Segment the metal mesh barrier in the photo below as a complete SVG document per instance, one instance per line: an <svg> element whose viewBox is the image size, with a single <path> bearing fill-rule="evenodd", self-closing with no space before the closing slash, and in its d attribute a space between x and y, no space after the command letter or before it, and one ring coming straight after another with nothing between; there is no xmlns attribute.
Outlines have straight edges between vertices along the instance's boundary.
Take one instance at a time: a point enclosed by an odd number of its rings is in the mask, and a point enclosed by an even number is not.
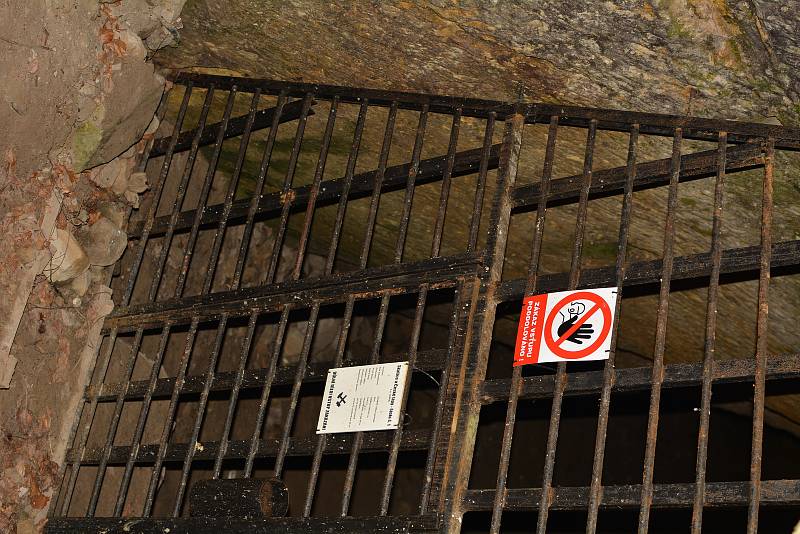
<svg viewBox="0 0 800 534"><path fill-rule="evenodd" d="M788 459L768 460L798 446L790 434L765 424L765 417L791 418L800 377L796 318L768 307L799 299L800 239L788 232L799 213L779 195L798 181L800 131L779 126L524 103L512 103L180 73L161 106L163 136L153 141L147 166L151 190L129 224L129 247L114 278L116 309L106 320L97 362L83 405L47 530L170 532L261 528L268 532L488 531L657 531L656 522L699 532L705 519L752 532L791 520L800 510L800 472ZM521 299L531 294L608 286L622 287L608 361L511 367ZM412 373L398 430L318 436L314 434L326 372L334 367L408 360ZM201 479L279 477L289 488L289 517L253 520L191 517L186 495ZM748 463L736 475L717 474L712 454L726 439L742 443ZM736 340L739 323L725 318L732 306L753 325ZM625 345L630 340L650 339L647 351ZM682 431L691 447L677 445Z"/></svg>

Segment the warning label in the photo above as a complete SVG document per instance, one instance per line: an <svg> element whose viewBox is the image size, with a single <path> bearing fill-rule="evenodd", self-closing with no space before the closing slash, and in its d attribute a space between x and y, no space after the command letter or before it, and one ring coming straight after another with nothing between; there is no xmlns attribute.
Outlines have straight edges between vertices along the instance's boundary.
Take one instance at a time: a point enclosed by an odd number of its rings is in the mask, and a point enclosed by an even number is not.
<svg viewBox="0 0 800 534"><path fill-rule="evenodd" d="M396 429L399 424L403 398L407 380L408 362L348 367L329 370L324 391L324 395L317 426L317 434Z"/></svg>
<svg viewBox="0 0 800 534"><path fill-rule="evenodd" d="M618 288L612 287L587 290L568 291L529 296L523 302L518 329L515 351L514 366L536 363L578 360L600 360L609 358L611 339Z"/></svg>

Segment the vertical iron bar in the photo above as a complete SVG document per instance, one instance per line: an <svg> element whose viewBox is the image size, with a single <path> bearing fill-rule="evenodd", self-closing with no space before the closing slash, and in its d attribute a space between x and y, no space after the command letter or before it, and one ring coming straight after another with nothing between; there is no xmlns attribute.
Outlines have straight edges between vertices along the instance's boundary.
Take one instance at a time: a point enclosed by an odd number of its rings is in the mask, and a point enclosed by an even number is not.
<svg viewBox="0 0 800 534"><path fill-rule="evenodd" d="M506 416L496 486L495 499L493 505L490 533L497 534L500 530L503 510L507 493L506 486L516 415L519 394L522 381L522 366L514 366L512 373L512 379ZM537 207L536 224L533 239L525 292L526 296L535 291L538 275L538 267L543 237L547 198L549 191L553 165L555 146L558 129L558 116L551 116L549 126L544 165L541 179L540 196Z"/></svg>
<svg viewBox="0 0 800 534"><path fill-rule="evenodd" d="M191 263L203 216L207 208L208 197L212 186L224 139L238 87L233 86L228 96L225 110L216 137L212 154L200 193L197 207L184 252L174 294L174 298L180 298L183 294Z"/></svg>
<svg viewBox="0 0 800 534"><path fill-rule="evenodd" d="M155 301L161 283L163 272L169 252L180 212L195 163L201 137L206 125L207 119L213 99L214 90L212 86L207 90L196 131L178 188L170 217L168 226L148 295L148 302ZM157 377L163 356L163 352L159 350L159 354L154 363L154 368L151 372L151 379L148 386L137 421L137 425L128 461L123 475L123 479L115 506L115 515L120 514L126 498L135 458L138 453L140 442L153 393L150 388L156 387L152 376ZM162 344L169 336L169 325L162 329L160 346L166 347ZM118 400L119 404L123 402L130 384L130 375L126 381L125 388ZM99 469L98 477L103 476L105 469ZM135 352L130 356L135 359ZM138 334L144 330L140 328Z"/></svg>
<svg viewBox="0 0 800 534"><path fill-rule="evenodd" d="M211 291L220 253L224 240L228 220L238 185L247 150L261 92L257 88L252 98L244 130L239 143L239 150L233 173L229 182L222 213L215 234L211 252L203 283L203 295Z"/></svg>
<svg viewBox="0 0 800 534"><path fill-rule="evenodd" d="M546 532L550 506L552 498L551 492L558 438L563 397L567 381L566 362L558 362L557 367L552 401L541 493L537 523L537 533L542 534ZM597 121L592 119L588 128L581 188L568 286L568 290L573 290L577 287L580 275L580 265L588 200L588 195L592 178L592 164Z"/></svg>
<svg viewBox="0 0 800 534"><path fill-rule="evenodd" d="M301 114L296 131L287 170L281 192L281 199L283 203L281 216L273 247L269 265L261 284L270 284L274 282L277 271L291 207L293 203L293 195L291 189L301 148L310 108L312 104L312 93L307 93L303 101Z"/></svg>
<svg viewBox="0 0 800 534"><path fill-rule="evenodd" d="M477 244L479 230L482 210L483 206L489 159L493 139L494 125L496 118L496 112L491 112L487 118L478 177L478 181L476 187L475 198L471 222L467 252L473 252Z"/></svg>
<svg viewBox="0 0 800 534"><path fill-rule="evenodd" d="M619 327L612 331L612 338L609 356L604 365L603 380L595 443L586 532L592 534L596 531L599 507L602 499L602 477L611 394L615 379L615 372L614 365L617 339ZM626 170L626 179L624 187L620 222L615 271L616 284L620 292L617 296L614 317L619 317L622 297L621 292L625 273L625 264L632 209L632 201L633 185L636 174L636 151L638 142L639 124L633 124L630 129Z"/></svg>
<svg viewBox="0 0 800 534"><path fill-rule="evenodd" d="M171 322L166 322L162 329L157 356L154 361L149 380L138 419L129 456L125 468L113 515L121 517L129 488L134 466L141 446L141 442L153 396L158 379L172 324Z"/></svg>
<svg viewBox="0 0 800 534"><path fill-rule="evenodd" d="M324 277L332 274L339 242L340 234L345 214L364 127L369 102L365 99L361 102L352 143L348 158L343 186L340 198L325 267ZM307 490L303 513L303 517L309 517L312 509L322 458L326 444L326 434L319 434L317 439ZM343 362L355 301L353 295L349 295L346 302L342 325L337 344L337 353L334 361L333 368L339 368Z"/></svg>
<svg viewBox="0 0 800 534"><path fill-rule="evenodd" d="M139 328L135 335L134 341L131 347L131 353L128 359L124 377L125 388L116 398L114 411L106 431L106 439L104 444L100 461L98 465L93 487L91 491L89 504L86 516L93 517L95 513L107 466L113 444L124 406L125 394L130 383L138 353L140 348L143 336L143 329Z"/></svg>
<svg viewBox="0 0 800 534"><path fill-rule="evenodd" d="M711 255L712 265L707 296L707 301L702 379L702 387L696 468L696 485L691 528L693 534L700 534L705 496L706 471L714 363L718 291L722 249L721 231L722 221L727 139L727 132L719 132L716 182L715 186L711 244Z"/></svg>
<svg viewBox="0 0 800 534"><path fill-rule="evenodd" d="M248 211L247 219L241 242L231 287L234 291L240 289L242 277L255 223L255 219L271 161L274 145L281 118L286 101L286 90L282 90L278 97L273 118L261 162L258 176Z"/></svg>
<svg viewBox="0 0 800 534"><path fill-rule="evenodd" d="M228 318L228 314L223 314L219 321L218 327L204 380L204 384L199 401L191 438L188 443L186 455L183 462L181 477L177 493L175 505L173 511L173 516L178 517L182 508L183 498L196 448L214 375L218 359L224 339Z"/></svg>
<svg viewBox="0 0 800 534"><path fill-rule="evenodd" d="M763 447L763 434L765 403L765 373L768 356L768 294L770 278L770 266L772 242L771 232L773 203L774 139L768 138L766 142L765 155L764 177L762 195L760 272L758 290L758 305L756 335L756 372L754 378L753 424L751 451L750 484L747 529L748 534L755 534L758 529L758 519L761 494L761 470Z"/></svg>
<svg viewBox="0 0 800 534"><path fill-rule="evenodd" d="M415 183L419 170L419 166L429 110L428 104L423 104L419 118L407 181L402 213L400 218L398 236L395 252L394 263L401 263L405 246L416 184Z"/></svg>
<svg viewBox="0 0 800 534"><path fill-rule="evenodd" d="M419 340L428 291L427 285L423 285L420 289L416 306L415 317L409 343L408 368L408 383L403 392L400 408L400 414L404 413L410 395L412 376L416 361ZM402 437L403 422L401 421L394 433L389 455L381 500L380 515L384 517L388 513L399 450Z"/></svg>
<svg viewBox="0 0 800 534"><path fill-rule="evenodd" d="M682 129L676 127L673 140L671 171L664 236L663 261L657 316L657 323L651 385L651 392L646 443L638 533L644 534L648 531L650 510L653 496L653 476L659 418L660 399L664 370L664 359L670 287L674 255L674 225L680 173Z"/></svg>
<svg viewBox="0 0 800 534"><path fill-rule="evenodd" d="M317 442L312 462L312 466L304 506L303 517L309 517L312 509L321 463L322 457L326 443L326 434L321 434L317 436ZM354 300L349 298L344 312L343 321L337 344L337 353L333 364L333 368L341 367L344 357L354 306Z"/></svg>
<svg viewBox="0 0 800 534"><path fill-rule="evenodd" d="M375 183L371 199L370 207L359 265L360 270L366 268L368 261L380 198L384 176L393 135L398 106L397 101L393 101L388 114ZM347 516L352 492L361 444L363 437L363 432L357 432L354 436L346 473L341 506L341 516ZM390 296L388 293L383 295L381 302L376 327L372 352L369 363L374 365L378 361Z"/></svg>
<svg viewBox="0 0 800 534"><path fill-rule="evenodd" d="M431 252L431 257L436 257L440 256L447 207L450 191L452 172L454 165L455 155L457 148L462 109L457 107L453 115L446 165L442 180L439 205L434 230Z"/></svg>
<svg viewBox="0 0 800 534"><path fill-rule="evenodd" d="M283 346L283 342L290 311L290 306L284 306L280 318L277 328L275 342L273 348L273 352L268 364L267 370L267 374L260 398L253 435L249 447L243 478L249 478L252 473L255 459L262 430L272 384L274 380L278 362Z"/></svg>
<svg viewBox="0 0 800 534"><path fill-rule="evenodd" d="M148 303L156 300L166 262L172 242L176 226L186 192L193 170L199 148L199 145L213 99L214 90L212 86L207 90L197 128L178 188L175 201L171 213L168 227L163 239L163 245L158 260L148 296Z"/></svg>
<svg viewBox="0 0 800 534"><path fill-rule="evenodd" d="M179 395L184 383L190 356L192 352L198 326L199 320L196 316L192 321L187 336L178 374L175 380L166 418L159 443L159 449L156 456L148 487L143 514L144 518L150 516L159 482L160 474L163 464L177 408Z"/></svg>
<svg viewBox="0 0 800 534"><path fill-rule="evenodd" d="M326 261L326 274L332 274L334 266L343 223L356 164L360 148L360 144L363 133L368 107L368 101L363 99L360 106L353 139L349 153L345 176L343 187L341 193L329 249Z"/></svg>
<svg viewBox="0 0 800 534"><path fill-rule="evenodd" d="M306 250L315 212L316 202L324 172L331 140L335 123L339 100L339 97L334 97L331 103L325 131L324 133L314 177L310 192L304 219L304 223L299 240L295 264L292 275L292 279L296 280L300 278Z"/></svg>
<svg viewBox="0 0 800 534"><path fill-rule="evenodd" d="M303 346L297 366L290 398L290 403L282 437L275 463L274 471L275 477L280 477L282 472L285 459L287 453L303 380L306 374L309 355L315 335L320 307L320 303L313 303L307 325ZM305 254L313 220L316 201L324 171L338 107L338 96L332 100L311 190L309 195L303 227L299 241L298 250L292 276L292 280L298 280L301 275Z"/></svg>

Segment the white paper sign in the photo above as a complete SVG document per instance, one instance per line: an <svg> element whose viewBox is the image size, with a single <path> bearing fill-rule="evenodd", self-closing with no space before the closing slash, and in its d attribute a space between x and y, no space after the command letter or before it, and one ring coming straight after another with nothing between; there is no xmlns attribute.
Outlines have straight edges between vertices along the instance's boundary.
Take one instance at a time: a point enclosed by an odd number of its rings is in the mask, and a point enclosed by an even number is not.
<svg viewBox="0 0 800 534"><path fill-rule="evenodd" d="M402 401L406 385L408 366L407 362L392 363L329 369L317 426L317 434L338 433L394 429L398 427L401 415Z"/></svg>

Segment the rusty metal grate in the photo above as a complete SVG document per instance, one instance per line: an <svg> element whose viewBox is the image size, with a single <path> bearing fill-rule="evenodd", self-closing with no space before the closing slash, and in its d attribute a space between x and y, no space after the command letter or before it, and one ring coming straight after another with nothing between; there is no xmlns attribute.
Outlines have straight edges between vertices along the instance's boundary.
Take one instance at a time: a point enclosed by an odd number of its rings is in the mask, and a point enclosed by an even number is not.
<svg viewBox="0 0 800 534"><path fill-rule="evenodd" d="M108 318L48 531L126 529L147 532L264 528L273 531L529 531L657 530L650 518L667 510L658 520L699 532L704 518L719 508L735 510L749 533L797 515L800 505L800 474L786 462L763 479L766 397L798 393L800 355L773 353L768 345L769 275L796 282L800 265L800 241L780 232L792 210L776 214L772 190L796 161L800 131L777 126L536 104L510 103L181 73L159 111L173 130L153 143L148 166L153 191L131 224L129 248L116 279L117 310ZM646 364L630 365L619 359L617 327L608 362L511 367L512 337L521 298L536 292L621 285L622 321L636 324L622 302L651 298L654 347ZM318 437L313 432L325 375L332 366L408 360L414 373L405 403L406 420L399 430ZM290 517L282 519L190 518L186 498L191 486L202 479L268 476L283 478L290 490ZM708 479L712 408L716 398L750 399L753 420L735 437L748 443L748 476L725 480ZM757 283L750 357L727 359L716 355L720 291L750 281ZM608 438L616 406L639 409L645 425L636 482L608 474ZM694 413L691 480L665 482L657 475L657 451L669 450L662 415L668 408ZM701 339L695 360L667 359L671 298L700 290ZM707 217L701 216L709 246L691 251L681 225L680 189L706 187ZM749 191L755 239L725 247L725 215L738 200L725 192L730 183ZM597 208L615 214L604 256L596 251ZM656 257L630 252L640 233L659 236ZM635 219L643 201L660 207L662 220ZM560 465L577 464L585 458L583 479L559 475Z"/></svg>

